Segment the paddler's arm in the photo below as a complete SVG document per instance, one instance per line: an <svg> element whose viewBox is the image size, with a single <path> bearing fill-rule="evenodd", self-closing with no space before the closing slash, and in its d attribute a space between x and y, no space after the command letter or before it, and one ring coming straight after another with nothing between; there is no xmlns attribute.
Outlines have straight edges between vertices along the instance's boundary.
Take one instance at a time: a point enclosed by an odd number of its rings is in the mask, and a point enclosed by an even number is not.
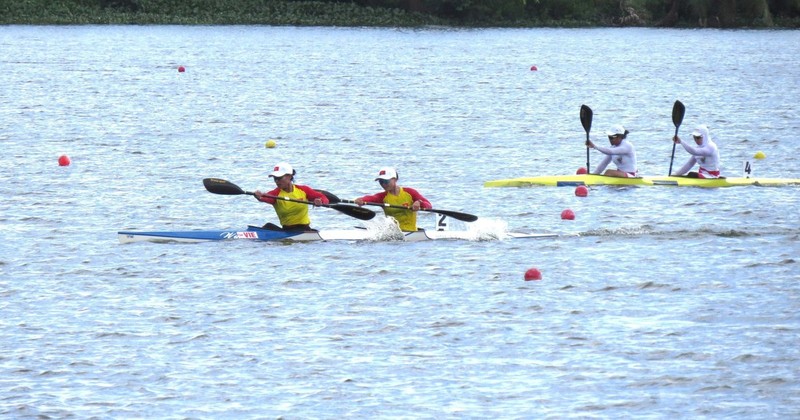
<svg viewBox="0 0 800 420"><path fill-rule="evenodd" d="M689 144L689 142L683 142L678 138L675 142L682 145L685 150L690 154L694 156L710 156L713 152L710 147L704 146L695 147Z"/></svg>
<svg viewBox="0 0 800 420"><path fill-rule="evenodd" d="M672 176L681 176L686 174L696 163L696 158L692 155L687 161L681 168L676 171L672 173Z"/></svg>
<svg viewBox="0 0 800 420"><path fill-rule="evenodd" d="M592 147L598 151L606 155L623 155L632 153L632 148L631 143L626 141L622 141L618 146L610 147L606 147L594 145L594 143Z"/></svg>
<svg viewBox="0 0 800 420"><path fill-rule="evenodd" d="M277 188L273 190L263 194L260 190L256 190L254 193L255 198L259 201L274 205L276 201L274 198L267 197L268 195L277 196L281 192Z"/></svg>
<svg viewBox="0 0 800 420"><path fill-rule="evenodd" d="M403 189L411 196L413 201L412 206L412 210L417 211L422 208L423 209L431 209L432 207L431 203L423 196L416 190L412 188L404 187Z"/></svg>
<svg viewBox="0 0 800 420"><path fill-rule="evenodd" d="M382 192L375 194L371 195L367 195L357 198L354 200L357 205L362 206L367 203L375 203L382 204L384 199L386 195L386 192Z"/></svg>
<svg viewBox="0 0 800 420"><path fill-rule="evenodd" d="M602 174L602 173L606 168L611 161L612 159L612 155L605 155L605 156L601 162L600 162L592 173L593 174Z"/></svg>
<svg viewBox="0 0 800 420"><path fill-rule="evenodd" d="M313 202L316 207L322 204L329 204L329 199L323 194L319 192L308 186L295 184L294 186L300 189L305 192L308 199Z"/></svg>

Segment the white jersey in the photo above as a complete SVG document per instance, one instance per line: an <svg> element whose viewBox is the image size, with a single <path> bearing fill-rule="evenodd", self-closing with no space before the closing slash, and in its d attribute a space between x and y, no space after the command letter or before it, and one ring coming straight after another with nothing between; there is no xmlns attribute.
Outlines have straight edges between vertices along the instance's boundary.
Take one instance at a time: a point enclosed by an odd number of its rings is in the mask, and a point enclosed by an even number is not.
<svg viewBox="0 0 800 420"><path fill-rule="evenodd" d="M612 160L615 164L618 170L629 173L637 173L637 168L636 155L634 145L624 138L619 145L610 147L604 147L595 145L595 149L606 155L605 157L595 169L594 174L601 174Z"/></svg>
<svg viewBox="0 0 800 420"><path fill-rule="evenodd" d="M689 159L674 175L678 176L686 174L696 164L698 164L702 172L716 171L720 171L720 160L718 148L714 141L712 140L708 129L705 125L701 125L696 129L701 133L702 139L701 144L696 147L683 140L680 143L687 152L692 155Z"/></svg>

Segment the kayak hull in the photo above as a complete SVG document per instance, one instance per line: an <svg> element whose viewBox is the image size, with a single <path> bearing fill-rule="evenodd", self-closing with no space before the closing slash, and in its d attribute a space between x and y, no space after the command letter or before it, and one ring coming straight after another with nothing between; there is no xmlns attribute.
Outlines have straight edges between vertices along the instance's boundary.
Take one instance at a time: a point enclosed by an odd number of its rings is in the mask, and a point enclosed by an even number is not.
<svg viewBox="0 0 800 420"><path fill-rule="evenodd" d="M300 242L343 240L347 241L380 240L374 233L365 229L333 230L294 232L277 231L251 226L244 230L174 231L118 231L118 238L121 243L144 242L178 242L189 243L236 240L267 241ZM473 235L465 231L425 231L421 230L414 232L404 232L401 240L408 242L449 239L475 240ZM557 234L548 234L506 233L507 237L515 239L555 237Z"/></svg>
<svg viewBox="0 0 800 420"><path fill-rule="evenodd" d="M614 185L619 186L668 186L712 188L742 186L777 186L800 185L800 179L784 178L749 178L739 177L712 179L704 179L675 176L659 176L628 178L623 178L600 175L591 175L583 174L579 175L544 176L494 180L485 182L483 187L520 187L543 186L577 186L581 185L590 186Z"/></svg>

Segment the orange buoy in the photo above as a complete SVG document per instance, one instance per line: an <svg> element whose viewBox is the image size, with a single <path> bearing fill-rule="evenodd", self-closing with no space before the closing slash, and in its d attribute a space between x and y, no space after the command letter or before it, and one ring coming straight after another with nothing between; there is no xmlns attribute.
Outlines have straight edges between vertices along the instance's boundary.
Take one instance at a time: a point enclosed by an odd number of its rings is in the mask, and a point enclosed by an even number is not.
<svg viewBox="0 0 800 420"><path fill-rule="evenodd" d="M532 65L534 66L531 66L530 70L533 71L537 71L538 69L536 65Z"/></svg>
<svg viewBox="0 0 800 420"><path fill-rule="evenodd" d="M536 280L534 281L542 280L542 276L541 271L534 267L529 269L525 272L524 277L525 281L529 281Z"/></svg>
<svg viewBox="0 0 800 420"><path fill-rule="evenodd" d="M575 195L579 197L586 197L588 194L588 188L584 185L580 185L576 187L575 191Z"/></svg>
<svg viewBox="0 0 800 420"><path fill-rule="evenodd" d="M579 167L576 172L577 175L586 174L588 173L587 169L584 167Z"/></svg>
<svg viewBox="0 0 800 420"><path fill-rule="evenodd" d="M178 66L178 72L185 72L185 67L181 65L182 66Z"/></svg>
<svg viewBox="0 0 800 420"><path fill-rule="evenodd" d="M71 162L70 158L66 155L62 155L58 158L58 162L59 166L68 166L72 163Z"/></svg>
<svg viewBox="0 0 800 420"><path fill-rule="evenodd" d="M570 209L566 209L562 211L561 215L561 219L564 220L574 220L575 216L574 212Z"/></svg>

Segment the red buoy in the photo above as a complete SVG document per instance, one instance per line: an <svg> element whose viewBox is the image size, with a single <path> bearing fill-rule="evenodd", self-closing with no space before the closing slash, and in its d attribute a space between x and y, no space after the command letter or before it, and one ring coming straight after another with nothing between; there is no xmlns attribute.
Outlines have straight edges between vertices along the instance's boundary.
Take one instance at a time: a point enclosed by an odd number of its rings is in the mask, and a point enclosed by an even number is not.
<svg viewBox="0 0 800 420"><path fill-rule="evenodd" d="M529 269L525 272L524 277L525 281L529 281L536 280L534 281L542 280L542 276L541 271L534 267Z"/></svg>
<svg viewBox="0 0 800 420"><path fill-rule="evenodd" d="M587 170L585 167L579 167L576 172L576 174L580 175L583 174L587 174L588 171Z"/></svg>
<svg viewBox="0 0 800 420"><path fill-rule="evenodd" d="M575 216L574 212L570 209L566 209L562 211L561 215L561 219L564 220L574 220Z"/></svg>
<svg viewBox="0 0 800 420"><path fill-rule="evenodd" d="M580 185L576 187L575 191L575 195L579 197L586 197L588 194L588 188L584 185Z"/></svg>
<svg viewBox="0 0 800 420"><path fill-rule="evenodd" d="M185 67L181 65L182 66L178 66L178 72L185 72Z"/></svg>
<svg viewBox="0 0 800 420"><path fill-rule="evenodd" d="M534 66L531 66L530 70L533 71L537 71L538 69L536 65L532 65Z"/></svg>
<svg viewBox="0 0 800 420"><path fill-rule="evenodd" d="M58 158L58 162L59 166L68 166L72 163L71 162L70 158L66 155L62 155Z"/></svg>

